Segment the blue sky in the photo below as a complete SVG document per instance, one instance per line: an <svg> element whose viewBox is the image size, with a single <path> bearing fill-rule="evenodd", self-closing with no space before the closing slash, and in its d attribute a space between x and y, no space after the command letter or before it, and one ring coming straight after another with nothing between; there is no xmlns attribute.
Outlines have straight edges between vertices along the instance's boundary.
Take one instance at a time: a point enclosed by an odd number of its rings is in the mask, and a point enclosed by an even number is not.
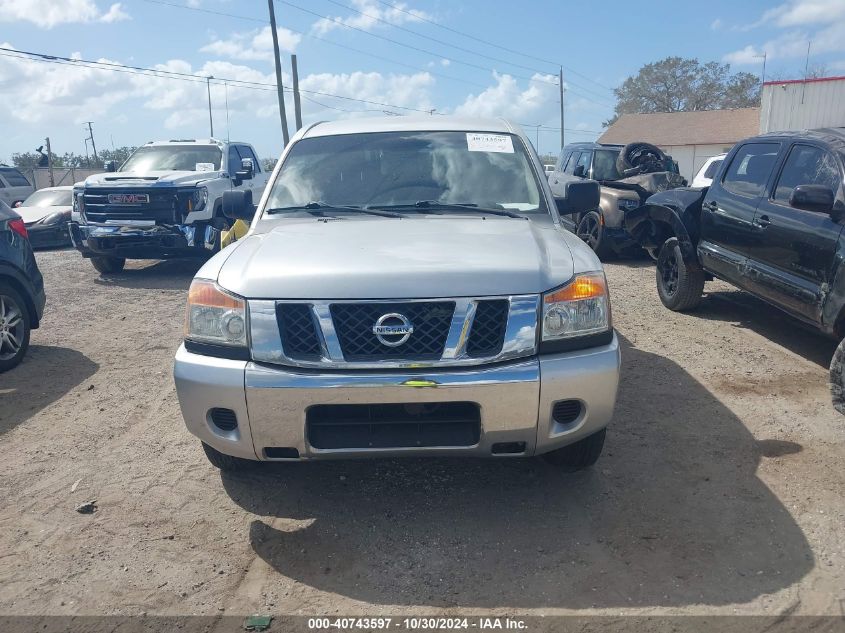
<svg viewBox="0 0 845 633"><path fill-rule="evenodd" d="M768 77L795 78L802 76L808 42L812 41L810 65L833 75L845 75L845 0L723 1L701 3L608 1L596 2L473 0L277 0L275 6L283 51L286 85L290 86L289 52L297 53L301 80L304 122L391 112L399 115L417 110L474 115L502 115L523 124L532 139L538 137L541 152L558 151L560 138L556 64L564 64L567 141L594 139L613 110L612 88L644 64L671 55L732 62L732 69L760 73L765 50ZM185 81L70 65L30 61L0 50L0 110L0 160L9 160L12 152L33 150L49 134L55 152L85 152L83 122L92 120L98 147L136 145L153 139L209 136L205 76L211 75L215 136L225 138L228 131L232 138L253 143L262 157L277 156L282 142L274 91L221 82L222 78L266 84L274 81L266 0L11 0L0 0L0 47L184 73L199 80ZM293 105L288 100L288 119L293 131Z"/></svg>

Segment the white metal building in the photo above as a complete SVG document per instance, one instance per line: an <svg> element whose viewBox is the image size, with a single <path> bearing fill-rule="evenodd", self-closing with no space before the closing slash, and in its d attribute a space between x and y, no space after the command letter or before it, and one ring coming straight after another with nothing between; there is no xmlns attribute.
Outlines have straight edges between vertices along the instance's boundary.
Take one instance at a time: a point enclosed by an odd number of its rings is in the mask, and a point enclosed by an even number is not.
<svg viewBox="0 0 845 633"><path fill-rule="evenodd" d="M766 82L763 86L761 103L760 132L809 129L825 127L845 127L845 77L826 77L813 79Z"/></svg>
<svg viewBox="0 0 845 633"><path fill-rule="evenodd" d="M681 175L690 182L708 158L729 151L737 141L757 135L760 122L760 108L745 108L741 109L639 114L624 114L601 135L597 142L613 144L625 144L636 141L645 141L658 146L677 161Z"/></svg>

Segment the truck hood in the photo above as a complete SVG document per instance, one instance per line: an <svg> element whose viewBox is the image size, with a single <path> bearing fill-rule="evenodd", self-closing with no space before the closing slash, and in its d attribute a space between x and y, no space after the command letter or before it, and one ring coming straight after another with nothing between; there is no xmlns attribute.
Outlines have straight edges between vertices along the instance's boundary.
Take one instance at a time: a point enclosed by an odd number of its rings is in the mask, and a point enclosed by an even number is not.
<svg viewBox="0 0 845 633"><path fill-rule="evenodd" d="M189 186L221 177L221 172L214 171L208 172L180 171L153 171L144 173L122 172L113 172L91 175L84 182L84 186L103 186L114 187L126 186L135 189L139 187L167 187L176 185L183 186Z"/></svg>
<svg viewBox="0 0 845 633"><path fill-rule="evenodd" d="M429 216L392 219L369 217L325 221L288 219L280 221L267 232L251 234L219 254L220 262L209 261L197 276L213 278L216 267L218 283L224 288L246 298L289 299L388 299L536 294L563 284L573 276L575 264L569 245L572 235L552 225L511 218L453 217L439 218Z"/></svg>

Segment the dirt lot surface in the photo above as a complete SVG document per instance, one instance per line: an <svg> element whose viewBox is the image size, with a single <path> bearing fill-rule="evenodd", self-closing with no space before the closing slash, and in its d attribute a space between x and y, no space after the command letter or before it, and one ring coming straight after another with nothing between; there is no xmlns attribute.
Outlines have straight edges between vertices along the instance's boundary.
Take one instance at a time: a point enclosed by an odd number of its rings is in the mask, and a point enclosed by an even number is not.
<svg viewBox="0 0 845 633"><path fill-rule="evenodd" d="M46 316L23 365L0 378L0 614L203 614L267 612L283 614L474 613L599 613L842 614L845 593L845 419L831 410L825 372L835 345L722 283L708 284L709 298L694 315L673 314L659 305L649 262L623 261L608 265L616 326L622 338L624 365L616 416L600 464L588 472L565 476L539 460L471 461L429 460L279 464L240 476L222 475L207 463L199 444L183 427L171 375L172 359L180 340L185 291L198 265L190 262L133 262L125 273L104 280L73 251L38 254L49 292ZM96 498L96 513L83 516L74 508Z"/></svg>

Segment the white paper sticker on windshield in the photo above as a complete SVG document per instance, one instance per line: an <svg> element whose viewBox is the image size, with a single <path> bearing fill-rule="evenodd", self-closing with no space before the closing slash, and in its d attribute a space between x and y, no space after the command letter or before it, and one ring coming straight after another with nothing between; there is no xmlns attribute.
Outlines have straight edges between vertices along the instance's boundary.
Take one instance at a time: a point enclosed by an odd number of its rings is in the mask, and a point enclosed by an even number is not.
<svg viewBox="0 0 845 633"><path fill-rule="evenodd" d="M214 171L214 163L195 163L195 171L200 172L207 172Z"/></svg>
<svg viewBox="0 0 845 633"><path fill-rule="evenodd" d="M511 137L507 135L503 135L482 133L467 133L467 145L469 151L493 152L504 153L513 153L514 151Z"/></svg>

